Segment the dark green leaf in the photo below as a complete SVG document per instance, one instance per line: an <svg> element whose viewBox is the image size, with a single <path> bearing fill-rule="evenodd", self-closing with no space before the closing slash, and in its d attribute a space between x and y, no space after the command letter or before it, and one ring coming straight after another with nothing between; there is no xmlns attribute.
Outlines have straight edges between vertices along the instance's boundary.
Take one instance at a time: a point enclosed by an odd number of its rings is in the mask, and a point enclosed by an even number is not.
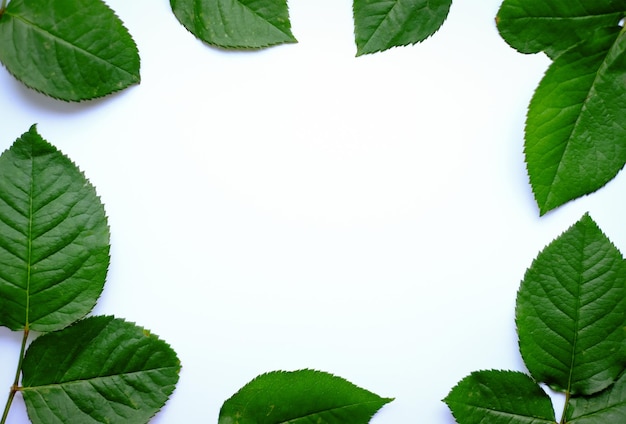
<svg viewBox="0 0 626 424"><path fill-rule="evenodd" d="M308 423L343 424L366 424L378 410L393 399L382 398L343 379L324 372L309 370L301 370L292 372L276 371L259 376L246 385L238 392L224 403L220 411L219 424L277 424L281 423L302 424Z"/></svg>
<svg viewBox="0 0 626 424"><path fill-rule="evenodd" d="M94 306L103 288L109 261L109 230L103 206L93 187L77 167L65 156L41 137L34 126L0 156L0 258L0 324L15 330L27 328L38 331L52 331L66 326L86 315Z"/></svg>
<svg viewBox="0 0 626 424"><path fill-rule="evenodd" d="M198 38L214 46L226 48L261 48L279 44L296 42L291 30L287 4L285 0L170 0L171 7L176 17L183 26Z"/></svg>
<svg viewBox="0 0 626 424"><path fill-rule="evenodd" d="M123 424L146 423L165 403L174 389L179 377L180 363L174 351L163 341L143 328L113 317L98 316L85 319L63 330L42 336L34 340L26 353L23 364L22 392L31 421L35 424L96 423L118 423Z"/></svg>
<svg viewBox="0 0 626 424"><path fill-rule="evenodd" d="M47 95L64 100L77 101L104 96L139 82L139 58L136 45L113 11L100 0L11 0L0 20L0 60L15 77L26 85Z"/></svg>
<svg viewBox="0 0 626 424"><path fill-rule="evenodd" d="M615 30L606 30L597 32L595 37L578 45L556 58L538 87L531 101L527 118L525 152L531 185L542 214L580 196L590 193L600 188L613 178L626 163L626 111L623 106L626 102L626 32Z"/></svg>
<svg viewBox="0 0 626 424"><path fill-rule="evenodd" d="M500 33L507 43L522 53L536 53L544 50L550 57L554 57L582 41L591 38L594 32L599 28L608 27L616 28L621 20L626 14L626 6L623 0L508 0L504 0L498 13L496 21Z"/></svg>
<svg viewBox="0 0 626 424"><path fill-rule="evenodd" d="M385 50L393 47L409 45L425 40L439 29L447 17L451 4L451 0L354 0L353 5L355 32L355 39L357 47L357 56Z"/></svg>
<svg viewBox="0 0 626 424"><path fill-rule="evenodd" d="M490 370L474 372L462 380L453 388L444 401L448 406L459 424L529 424L555 423L555 415L550 398L528 375L519 372Z"/></svg>
<svg viewBox="0 0 626 424"><path fill-rule="evenodd" d="M604 391L595 396L587 397L576 397L570 398L566 411L567 422L573 424L603 424L622 423L626 422L626 374L623 374L615 384Z"/></svg>
<svg viewBox="0 0 626 424"><path fill-rule="evenodd" d="M614 382L626 365L626 263L621 254L601 231L589 216L585 215L582 219L555 240L540 253L526 273L518 294L516 316L521 354L529 371L535 379L546 383L555 389L573 394L588 395L601 391Z"/></svg>

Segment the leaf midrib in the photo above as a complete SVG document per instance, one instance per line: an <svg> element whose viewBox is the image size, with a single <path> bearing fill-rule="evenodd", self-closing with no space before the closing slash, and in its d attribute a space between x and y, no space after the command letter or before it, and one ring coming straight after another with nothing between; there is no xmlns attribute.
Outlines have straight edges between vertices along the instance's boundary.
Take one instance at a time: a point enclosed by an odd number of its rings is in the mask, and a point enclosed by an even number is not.
<svg viewBox="0 0 626 424"><path fill-rule="evenodd" d="M263 21L282 34L288 37L292 37L289 33L280 28L272 22L271 22L265 17L261 15L256 11L240 1L236 0L235 3L252 15ZM222 6L223 2L218 0L217 4L218 14L219 12L222 24L228 22L227 15L224 11ZM202 0L194 0L194 16L198 16L202 15L203 7ZM195 20L196 22L196 32L204 32L203 24L202 26L201 20ZM197 25L199 22L201 29ZM199 28L203 31L198 31Z"/></svg>
<svg viewBox="0 0 626 424"><path fill-rule="evenodd" d="M21 387L19 391L35 391L48 388L56 388L64 386L74 385L88 383L99 380L103 380L116 377L121 377L137 375L175 369L178 367L173 365L166 367L150 368L150 369L128 372L122 372L118 374L112 374L94 377L84 378L63 382L44 384L40 385L26 386Z"/></svg>
<svg viewBox="0 0 626 424"><path fill-rule="evenodd" d="M558 165L551 179L550 188L546 196L546 204L553 195L553 190L555 181L558 175L560 175L564 162L563 158L565 157L566 153L570 150L574 134L576 134L580 124L583 113L588 103L593 97L592 93L595 93L596 89L596 83L597 83L602 70L607 67L607 60L610 52L615 44L615 41L607 51L596 70L594 78L584 101L580 103L580 110L566 140L566 144L558 162Z"/></svg>
<svg viewBox="0 0 626 424"><path fill-rule="evenodd" d="M382 26L387 20L392 12L397 8L401 7L401 0L399 0L386 12L383 19L379 22L363 47L362 50L366 50L369 46L373 39L375 40L377 34ZM415 10L422 10L426 9L431 10L428 6L428 2L420 8Z"/></svg>
<svg viewBox="0 0 626 424"><path fill-rule="evenodd" d="M578 21L593 20L599 18L606 18L610 17L614 15L621 15L626 14L626 10L622 11L619 11L607 13L596 14L592 14L581 16L528 16L512 18L514 20L518 22L535 21L539 20L540 21ZM617 26L619 21L614 24Z"/></svg>
<svg viewBox="0 0 626 424"><path fill-rule="evenodd" d="M30 324L30 318L29 314L30 310L30 287L31 283L33 239L33 213L35 178L35 159L31 148L30 163L30 184L28 196L29 205L28 208L28 220L27 241L28 245L27 250L27 259L26 263L27 267L26 282L25 320L25 324L24 328L28 331Z"/></svg>
<svg viewBox="0 0 626 424"><path fill-rule="evenodd" d="M470 406L478 410L492 412L504 417L512 417L510 418L519 417L528 418L551 424L555 424L555 421L532 415L526 415L498 410L493 408L488 408L484 406L470 403L469 402L465 402L462 404Z"/></svg>
<svg viewBox="0 0 626 424"><path fill-rule="evenodd" d="M57 35L52 33L44 28L36 25L36 24L20 15L6 11L5 14L24 23L24 25L41 34L47 35L54 40L54 41L63 45L71 50L77 51L99 63L107 65L116 69L127 75L127 77L131 77L131 79L135 79L135 75L123 68L96 55L91 52L80 47L64 39Z"/></svg>
<svg viewBox="0 0 626 424"><path fill-rule="evenodd" d="M374 400L362 402L353 403L339 406L322 409L317 411L308 413L297 417L290 418L286 421L281 421L275 424L290 424L295 420L299 420L314 416L322 413L329 412L346 408L362 406L370 405L371 404L376 405L382 402L383 404L387 403L385 398L378 400Z"/></svg>

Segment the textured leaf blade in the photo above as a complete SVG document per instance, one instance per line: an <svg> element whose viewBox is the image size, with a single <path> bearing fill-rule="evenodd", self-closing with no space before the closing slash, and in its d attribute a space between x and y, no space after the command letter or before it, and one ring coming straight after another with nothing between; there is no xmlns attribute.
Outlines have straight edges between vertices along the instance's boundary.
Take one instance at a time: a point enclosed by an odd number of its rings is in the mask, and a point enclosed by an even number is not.
<svg viewBox="0 0 626 424"><path fill-rule="evenodd" d="M626 124L626 113L623 106L626 102L626 32L615 30L598 31L594 38L580 44L556 58L539 85L530 103L526 124L525 153L530 182L541 213L545 213L571 200L601 188L621 170L626 162Z"/></svg>
<svg viewBox="0 0 626 424"><path fill-rule="evenodd" d="M0 20L0 60L15 77L29 87L55 98L70 101L77 101L101 97L123 89L140 81L140 62L137 48L129 33L111 9L99 0L11 0Z"/></svg>
<svg viewBox="0 0 626 424"><path fill-rule="evenodd" d="M242 49L249 48L256 49L286 43L293 43L297 41L292 33L286 0L170 0L170 5L175 16L184 27L198 38L211 45L224 48Z"/></svg>
<svg viewBox="0 0 626 424"><path fill-rule="evenodd" d="M34 340L27 351L23 363L22 393L26 404L29 417L34 424L60 424L69 422L134 424L145 423L161 409L173 391L179 377L180 363L175 353L168 344L146 330L131 323L108 316L97 316L84 319L61 331L49 333Z"/></svg>
<svg viewBox="0 0 626 424"><path fill-rule="evenodd" d="M507 43L517 50L523 53L536 53L544 50L550 57L554 57L584 40L590 39L598 28L616 28L626 13L626 7L622 0L548 0L544 1L524 0L504 0L498 12L496 20L499 33Z"/></svg>
<svg viewBox="0 0 626 424"><path fill-rule="evenodd" d="M590 424L621 423L626 422L626 374L623 374L614 385L595 396L585 397L571 397L566 407L566 414L567 422L573 424Z"/></svg>
<svg viewBox="0 0 626 424"><path fill-rule="evenodd" d="M27 328L38 331L52 331L66 326L86 315L93 307L102 291L109 262L109 230L103 206L94 189L77 167L65 156L41 137L34 126L0 156L0 258L0 324L14 330Z"/></svg>
<svg viewBox="0 0 626 424"><path fill-rule="evenodd" d="M474 372L462 380L455 386L444 400L459 424L555 424L555 415L550 398L529 376L520 372L489 370Z"/></svg>
<svg viewBox="0 0 626 424"><path fill-rule="evenodd" d="M324 372L309 370L300 370L292 372L276 371L259 376L247 384L223 404L219 417L219 424L275 424L284 423L303 424L308 423L345 424L366 424L378 410L393 399L382 398L343 379Z"/></svg>
<svg viewBox="0 0 626 424"><path fill-rule="evenodd" d="M518 293L516 312L516 318L521 354L528 369L535 379L546 383L555 389L575 395L590 395L604 389L614 382L626 364L626 263L620 253L589 216L585 216L540 252L527 271Z"/></svg>
<svg viewBox="0 0 626 424"><path fill-rule="evenodd" d="M451 0L353 0L353 10L355 30L355 40L357 47L357 56L386 50L394 47L414 44L424 40L436 32L444 22L447 17L451 4Z"/></svg>

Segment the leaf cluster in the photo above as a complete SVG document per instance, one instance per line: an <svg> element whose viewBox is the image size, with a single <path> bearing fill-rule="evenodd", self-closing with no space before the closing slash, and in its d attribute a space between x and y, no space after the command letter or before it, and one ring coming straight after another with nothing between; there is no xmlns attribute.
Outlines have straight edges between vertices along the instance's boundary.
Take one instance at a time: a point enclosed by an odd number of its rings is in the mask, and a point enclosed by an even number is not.
<svg viewBox="0 0 626 424"><path fill-rule="evenodd" d="M496 18L498 30L506 42L522 53L545 52L553 61L536 90L529 105L525 129L525 156L531 185L541 215L571 200L595 191L603 186L621 170L626 162L626 126L622 125L626 118L623 106L626 100L626 33L623 27L623 20L626 16L626 4L619 0L586 0L573 2L564 0L504 0Z"/></svg>
<svg viewBox="0 0 626 424"><path fill-rule="evenodd" d="M73 162L41 137L34 125L0 156L0 289L0 325L24 333L15 379L0 423L5 423L15 393L23 395L30 421L41 424L79 422L145 423L163 406L175 388L181 367L179 359L169 345L147 330L125 320L109 316L93 316L85 318L95 305L103 289L109 263L109 229L103 205L94 188ZM29 344L29 336L36 333L37 337Z"/></svg>
<svg viewBox="0 0 626 424"><path fill-rule="evenodd" d="M22 393L31 422L43 424L77 422L97 422L135 424L148 422L165 404L178 382L181 366L176 354L170 346L146 329L112 316L86 316L93 308L103 289L109 263L109 229L104 208L93 187L74 163L38 134L36 127L32 126L0 158L0 312L0 325L24 333L15 379L0 423L5 423L15 394ZM366 424L377 411L392 399L382 398L343 379L321 371L302 370L291 372L277 371L257 377L224 403L219 416L219 424L275 424L287 422L323 422L329 424ZM35 332L39 335L28 345L29 336Z"/></svg>
<svg viewBox="0 0 626 424"><path fill-rule="evenodd" d="M516 320L520 352L530 375L513 371L486 370L474 372L459 382L444 399L459 424L498 423L517 423L521 424L556 423L556 418L550 397L538 383L544 383L555 391L564 393L566 400L560 423L582 424L623 423L626 413L626 262L619 251L603 233L589 215L585 216L542 250L527 271L518 292L516 304Z"/></svg>
<svg viewBox="0 0 626 424"><path fill-rule="evenodd" d="M136 44L122 22L102 0L10 0L4 0L0 8L0 62L19 80L29 87L52 97L67 101L81 101L105 96L140 82L140 58ZM292 32L286 0L169 0L172 12L181 24L197 38L212 46L224 49L259 49L280 44L297 42ZM373 53L422 41L438 30L445 20L452 0L353 0L355 39L358 55Z"/></svg>

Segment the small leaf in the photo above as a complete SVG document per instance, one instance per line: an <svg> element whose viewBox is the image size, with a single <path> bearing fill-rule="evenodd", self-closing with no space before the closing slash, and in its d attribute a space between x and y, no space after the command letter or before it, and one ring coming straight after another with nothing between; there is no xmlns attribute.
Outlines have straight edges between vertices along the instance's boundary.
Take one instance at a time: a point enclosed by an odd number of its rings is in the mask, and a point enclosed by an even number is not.
<svg viewBox="0 0 626 424"><path fill-rule="evenodd" d="M77 101L101 97L138 83L140 62L136 45L122 23L110 8L100 0L11 0L0 18L0 60L15 77L29 87L52 97L68 101Z"/></svg>
<svg viewBox="0 0 626 424"><path fill-rule="evenodd" d="M602 187L620 171L626 162L626 131L624 105L626 101L626 33L615 30L605 30L597 32L595 37L576 46L557 58L550 67L535 93L530 104L527 118L525 152L531 185L542 214L580 196L590 193Z"/></svg>
<svg viewBox="0 0 626 424"><path fill-rule="evenodd" d="M504 0L498 12L496 20L499 33L507 43L522 53L535 53L544 51L553 58L582 41L591 38L594 32L599 28L608 27L616 28L626 13L626 7L622 0L582 0L573 2L569 0Z"/></svg>
<svg viewBox="0 0 626 424"><path fill-rule="evenodd" d="M355 40L357 47L357 56L386 50L393 47L402 46L416 43L424 40L436 32L442 25L447 17L452 0L354 0L353 5L355 32Z"/></svg>
<svg viewBox="0 0 626 424"><path fill-rule="evenodd" d="M62 328L83 317L92 309L102 291L109 262L109 230L103 206L93 187L77 167L65 156L41 137L34 126L17 140L12 147L0 156L0 254L0 324L14 330L29 329L39 331L52 331Z"/></svg>
<svg viewBox="0 0 626 424"><path fill-rule="evenodd" d="M550 398L532 378L520 372L490 370L474 372L462 380L455 386L444 400L459 424L555 424L555 415Z"/></svg>
<svg viewBox="0 0 626 424"><path fill-rule="evenodd" d="M546 383L556 390L564 391L573 395L590 395L606 388L615 381L626 365L626 263L620 253L589 216L585 215L574 225L544 249L537 257L526 273L518 293L516 315L521 354L528 369L535 379Z"/></svg>
<svg viewBox="0 0 626 424"><path fill-rule="evenodd" d="M85 319L61 331L47 334L34 340L26 353L23 363L23 379L21 391L25 401L29 417L34 424L95 423L117 423L124 424L145 423L160 410L172 393L179 378L180 363L171 347L154 335L135 325L109 316L97 316Z"/></svg>
<svg viewBox="0 0 626 424"><path fill-rule="evenodd" d="M566 407L566 413L567 423L576 424L591 424L622 423L626 422L626 374L623 374L615 384L597 395L589 397L571 397Z"/></svg>
<svg viewBox="0 0 626 424"><path fill-rule="evenodd" d="M279 44L296 42L291 30L287 4L285 0L170 0L172 11L183 26L198 38L211 45L224 48L261 48Z"/></svg>
<svg viewBox="0 0 626 424"><path fill-rule="evenodd" d="M300 370L292 372L276 371L259 376L247 384L223 404L219 417L219 424L272 424L287 423L366 424L378 410L393 399L382 398L343 379L324 372L309 370Z"/></svg>

